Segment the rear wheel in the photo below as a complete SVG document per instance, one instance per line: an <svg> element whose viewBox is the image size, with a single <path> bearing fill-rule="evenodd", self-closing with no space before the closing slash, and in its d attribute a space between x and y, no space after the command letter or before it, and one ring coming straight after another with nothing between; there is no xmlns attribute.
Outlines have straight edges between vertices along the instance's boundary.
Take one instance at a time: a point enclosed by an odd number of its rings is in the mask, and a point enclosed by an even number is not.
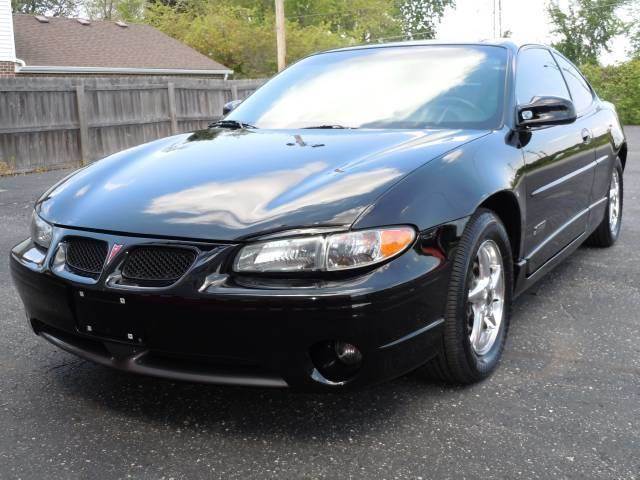
<svg viewBox="0 0 640 480"><path fill-rule="evenodd" d="M508 330L513 282L512 254L508 236L503 224L495 214L488 210L480 209L470 220L455 253L446 308L442 352L422 368L426 376L453 383L466 384L479 381L489 376L495 369L502 354Z"/></svg>
<svg viewBox="0 0 640 480"><path fill-rule="evenodd" d="M613 169L611 177L606 210L603 218L599 226L587 240L585 244L597 247L610 247L615 243L619 236L621 227L623 200L623 171L620 159L617 159Z"/></svg>

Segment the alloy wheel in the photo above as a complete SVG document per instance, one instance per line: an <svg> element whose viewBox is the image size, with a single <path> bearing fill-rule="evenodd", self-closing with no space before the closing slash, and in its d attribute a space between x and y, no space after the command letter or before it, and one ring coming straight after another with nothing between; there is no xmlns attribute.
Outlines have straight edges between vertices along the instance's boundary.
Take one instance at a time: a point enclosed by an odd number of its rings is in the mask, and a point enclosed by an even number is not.
<svg viewBox="0 0 640 480"><path fill-rule="evenodd" d="M467 320L469 338L471 346L477 355L484 355L490 351L494 344L498 335L503 317L505 294L505 286L503 260L499 248L493 240L485 240L480 246L474 261L468 297Z"/></svg>

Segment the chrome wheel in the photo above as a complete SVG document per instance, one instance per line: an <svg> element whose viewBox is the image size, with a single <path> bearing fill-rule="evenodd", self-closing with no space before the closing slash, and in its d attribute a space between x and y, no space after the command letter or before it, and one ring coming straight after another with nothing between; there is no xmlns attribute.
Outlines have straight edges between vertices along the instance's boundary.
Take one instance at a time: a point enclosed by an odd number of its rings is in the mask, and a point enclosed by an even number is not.
<svg viewBox="0 0 640 480"><path fill-rule="evenodd" d="M468 333L471 346L477 355L483 355L490 351L494 344L499 332L503 317L505 293L504 267L501 253L499 248L493 240L485 240L480 246L474 261L471 281L468 294L467 317Z"/></svg>
<svg viewBox="0 0 640 480"><path fill-rule="evenodd" d="M610 186L609 197L609 224L610 230L613 235L616 235L620 218L620 204L621 200L620 196L620 179L618 169L614 168Z"/></svg>

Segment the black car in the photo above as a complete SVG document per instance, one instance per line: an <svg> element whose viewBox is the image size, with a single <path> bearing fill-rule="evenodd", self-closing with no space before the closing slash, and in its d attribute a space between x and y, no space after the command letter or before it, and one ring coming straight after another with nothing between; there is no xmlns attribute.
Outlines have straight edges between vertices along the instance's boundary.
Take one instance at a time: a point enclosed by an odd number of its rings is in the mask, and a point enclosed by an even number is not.
<svg viewBox="0 0 640 480"><path fill-rule="evenodd" d="M619 237L627 144L613 105L600 100L579 71L559 53L542 45L503 43L449 44L414 42L339 49L306 57L275 77L242 103L227 106L227 115L208 129L158 140L111 156L74 173L46 192L36 203L30 237L11 251L11 270L33 331L58 347L98 363L132 372L170 378L224 384L284 387L312 390L353 388L387 380L419 368L429 376L460 384L484 379L496 368L505 344L512 300L586 241L594 246L609 247Z"/></svg>

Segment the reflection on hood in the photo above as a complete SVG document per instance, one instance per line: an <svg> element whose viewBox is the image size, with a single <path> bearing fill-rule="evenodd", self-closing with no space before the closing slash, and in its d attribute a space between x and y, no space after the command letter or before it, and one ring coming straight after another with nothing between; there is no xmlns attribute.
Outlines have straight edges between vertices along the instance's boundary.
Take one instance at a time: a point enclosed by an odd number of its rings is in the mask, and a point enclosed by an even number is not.
<svg viewBox="0 0 640 480"><path fill-rule="evenodd" d="M294 170L275 171L265 175L255 176L233 182L211 182L181 191L161 196L152 200L143 213L166 216L169 223L220 223L232 228L238 228L259 221L263 221L309 206L337 202L346 198L363 194L400 176L401 171L391 168L381 168L368 172L361 172L348 175L342 175L314 189L303 188L296 192L296 185L300 185L305 179L326 169L327 165L321 162L315 162Z"/></svg>

